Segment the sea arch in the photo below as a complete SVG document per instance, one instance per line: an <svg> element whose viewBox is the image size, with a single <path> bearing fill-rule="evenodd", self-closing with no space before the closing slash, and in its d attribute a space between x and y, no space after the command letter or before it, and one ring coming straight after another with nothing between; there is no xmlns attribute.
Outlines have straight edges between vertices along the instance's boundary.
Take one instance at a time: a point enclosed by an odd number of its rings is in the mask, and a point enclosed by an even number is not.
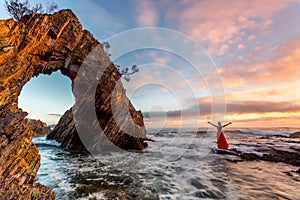
<svg viewBox="0 0 300 200"><path fill-rule="evenodd" d="M27 114L18 107L18 97L23 87L31 78L40 74L50 74L56 71L60 70L62 74L70 78L73 84L79 68L89 53L100 44L88 31L82 29L81 24L71 10L63 10L51 15L34 14L25 16L18 22L11 20L4 20L0 21L0 70L1 75L0 90L0 162L2 163L0 169L0 196L4 198L10 198L10 197L30 199L34 198L39 199L54 199L54 193L47 188L35 182L38 169L40 165L40 157L36 146L31 143L32 133L26 122L25 118ZM145 130L141 113L136 111L130 103L129 107L132 120L126 123L133 123L141 127L138 131L139 137L134 137L127 134L118 128L114 122L114 116L110 113L111 99L111 92L121 76L102 48L98 48L101 60L97 61L98 66L106 67L106 71L97 84L104 87L97 87L96 93L92 98L98 97L103 100L96 103L104 105L95 105L97 116L103 116L109 120L99 120L100 126L106 130L110 131L109 140L115 144L122 148L128 148L143 149L145 146ZM127 97L121 91L122 97L121 101L128 101ZM77 97L77 93L73 91L75 98L75 103L79 101ZM87 63L88 67L92 69L97 66ZM89 84L88 79L81 84ZM68 133L72 135L76 134L76 131Z"/></svg>

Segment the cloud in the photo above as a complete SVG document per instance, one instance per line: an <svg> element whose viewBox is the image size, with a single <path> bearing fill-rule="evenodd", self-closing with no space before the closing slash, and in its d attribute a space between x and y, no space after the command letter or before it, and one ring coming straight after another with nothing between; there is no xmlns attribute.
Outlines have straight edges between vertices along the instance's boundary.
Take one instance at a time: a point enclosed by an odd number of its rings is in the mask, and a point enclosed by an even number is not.
<svg viewBox="0 0 300 200"><path fill-rule="evenodd" d="M255 60L255 54L265 54L261 49L240 61L233 62L228 65L221 68L220 73L224 82L225 87L229 89L239 88L239 89L251 86L253 89L255 86L260 87L262 86L267 87L271 85L274 89L278 85L283 85L281 84L289 85L298 80L300 76L300 38L299 38L286 44L276 47L273 51L273 58L269 58L264 61Z"/></svg>
<svg viewBox="0 0 300 200"><path fill-rule="evenodd" d="M218 52L219 55L222 55L228 53L230 49L229 45L225 44L222 44Z"/></svg>
<svg viewBox="0 0 300 200"><path fill-rule="evenodd" d="M155 51L150 51L148 56L147 54L147 56L153 60L153 63L156 63L164 65L168 65L169 62L172 57L172 55L170 55L165 52L161 53L163 52ZM161 55L162 54L164 55Z"/></svg>
<svg viewBox="0 0 300 200"><path fill-rule="evenodd" d="M50 116L61 117L62 115L63 114L50 113L47 115Z"/></svg>
<svg viewBox="0 0 300 200"><path fill-rule="evenodd" d="M286 102L281 102L261 101L243 101L241 102L232 102L227 104L227 112L232 114L232 113L236 114L247 113L260 113L279 112L287 112L285 113L294 112L299 112L300 110L300 105L294 102L284 101Z"/></svg>
<svg viewBox="0 0 300 200"><path fill-rule="evenodd" d="M254 35L249 35L248 38L248 40L253 40L257 37Z"/></svg>
<svg viewBox="0 0 300 200"><path fill-rule="evenodd" d="M208 49L209 53L220 55L227 52L219 51L219 50L223 45L230 41L235 43L241 40L248 31L256 32L256 34L266 34L273 22L274 15L290 5L294 1L289 0L285 1L277 0L262 1L258 0L249 1L245 0L233 0L228 3L228 1L212 0L205 0L201 1L181 1L171 8L167 13L167 18L175 21L180 30L194 38L202 44L204 44Z"/></svg>
<svg viewBox="0 0 300 200"><path fill-rule="evenodd" d="M295 120L299 125L300 119L298 115L291 115L289 116L284 116L286 117L281 116L277 117L261 117L261 116L257 118L247 119L236 119L235 122L248 122L246 123L253 122L261 122L262 124L267 122L268 121L278 121L276 122L280 121L283 122L284 125L286 122L286 121Z"/></svg>
<svg viewBox="0 0 300 200"><path fill-rule="evenodd" d="M155 8L150 1L138 1L137 8L137 14L138 12L137 20L139 25L145 27L151 27L156 25L157 23L158 18L158 14L155 9Z"/></svg>
<svg viewBox="0 0 300 200"><path fill-rule="evenodd" d="M165 87L161 87L161 92L168 93L169 91L169 89Z"/></svg>
<svg viewBox="0 0 300 200"><path fill-rule="evenodd" d="M242 44L238 44L237 47L238 50L244 50L245 48L246 47Z"/></svg>
<svg viewBox="0 0 300 200"><path fill-rule="evenodd" d="M291 113L300 112L300 104L295 101L285 101L281 102L265 101L233 101L226 104L226 114L259 114L277 112L287 113ZM171 117L199 117L199 114L204 116L211 114L211 102L207 102L206 99L201 99L198 105L192 106L185 110L178 110L163 112L159 111L151 112L144 112L143 114L145 118L160 117L166 117L164 116Z"/></svg>

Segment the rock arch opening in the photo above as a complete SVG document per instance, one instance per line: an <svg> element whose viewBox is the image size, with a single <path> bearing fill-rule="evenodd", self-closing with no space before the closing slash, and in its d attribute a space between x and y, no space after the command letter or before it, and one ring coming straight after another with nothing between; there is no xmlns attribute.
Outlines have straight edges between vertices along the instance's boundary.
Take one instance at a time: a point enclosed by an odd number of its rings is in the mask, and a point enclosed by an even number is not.
<svg viewBox="0 0 300 200"><path fill-rule="evenodd" d="M18 98L18 107L24 111L28 113L27 119L40 120L48 125L52 128L57 124L60 118L66 111L72 107L75 101L72 91L71 85L71 81L67 76L62 75L60 71L57 71L49 75L40 74L39 76L31 78L23 87L20 94Z"/></svg>

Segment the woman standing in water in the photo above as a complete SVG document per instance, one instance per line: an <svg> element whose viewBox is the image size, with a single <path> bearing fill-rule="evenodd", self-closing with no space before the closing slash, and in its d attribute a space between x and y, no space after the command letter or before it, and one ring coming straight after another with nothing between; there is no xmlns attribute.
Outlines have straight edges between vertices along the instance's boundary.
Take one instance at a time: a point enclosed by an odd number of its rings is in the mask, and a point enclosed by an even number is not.
<svg viewBox="0 0 300 200"><path fill-rule="evenodd" d="M225 127L233 123L231 122L230 122L222 126L221 122L219 120L218 125L212 124L214 123L208 122L208 123L217 128L217 144L219 149L228 149L229 147L228 143L226 139L222 130Z"/></svg>

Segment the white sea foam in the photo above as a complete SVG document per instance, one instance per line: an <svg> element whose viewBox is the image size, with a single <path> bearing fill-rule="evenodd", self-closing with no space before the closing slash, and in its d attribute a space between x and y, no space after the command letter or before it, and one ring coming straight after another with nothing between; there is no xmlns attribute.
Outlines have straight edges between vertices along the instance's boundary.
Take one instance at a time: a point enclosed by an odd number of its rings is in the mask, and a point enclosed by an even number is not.
<svg viewBox="0 0 300 200"><path fill-rule="evenodd" d="M278 131L264 130L248 129L244 130L241 130L242 133L252 134L261 135L267 135L282 136L289 136L293 133L291 132L286 132Z"/></svg>
<svg viewBox="0 0 300 200"><path fill-rule="evenodd" d="M150 197L147 199L160 199L164 200L183 199L197 199L197 196L204 196L208 199L212 197L222 199L223 195L229 198L233 194L238 200L238 197L244 197L236 187L231 182L227 172L229 169L219 161L225 156L211 153L211 148L215 146L215 132L211 134L191 132L192 131L180 132L165 130L157 132L152 132L147 136L158 142L149 142L149 147L142 153L132 153L134 152L120 153L116 152L95 157L89 156L77 156L71 155L61 149L54 146L47 146L40 149L40 153L42 157L41 167L38 173L38 181L43 184L48 186L57 193L57 199L67 199L71 196L74 200L77 187L95 185L105 187L100 191L92 191L84 197L78 199L105 199L106 192L110 192L109 188L113 188L120 193L125 192L139 194L142 200L143 195ZM242 152L254 153L262 157L262 152L256 151L255 147L231 144ZM245 134L254 132L261 135L267 135L266 133L273 133L277 130L272 131L258 130L245 130ZM243 178L241 175L241 187L243 187ZM37 142L44 143L41 137ZM272 175L271 171L266 176Z"/></svg>
<svg viewBox="0 0 300 200"><path fill-rule="evenodd" d="M105 194L101 192L99 192L90 194L86 197L78 198L80 200L86 200L95 199L99 200L97 199L102 200L108 200L105 196Z"/></svg>
<svg viewBox="0 0 300 200"><path fill-rule="evenodd" d="M244 145L239 145L237 148L240 152L245 153L250 153L255 154L261 157L262 157L264 153L262 152L257 151L256 148L257 147ZM232 147L235 147L233 144Z"/></svg>

